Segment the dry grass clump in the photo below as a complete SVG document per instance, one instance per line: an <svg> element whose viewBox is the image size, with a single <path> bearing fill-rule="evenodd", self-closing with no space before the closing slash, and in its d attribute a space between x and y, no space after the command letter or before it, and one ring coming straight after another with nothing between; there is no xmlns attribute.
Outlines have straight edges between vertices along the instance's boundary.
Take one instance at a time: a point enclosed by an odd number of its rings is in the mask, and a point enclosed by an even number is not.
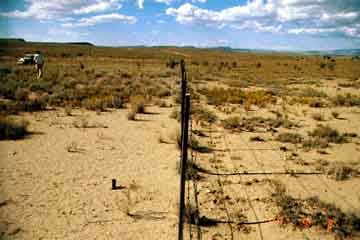
<svg viewBox="0 0 360 240"><path fill-rule="evenodd" d="M218 119L217 115L215 113L208 109L203 107L197 106L195 108L195 106L191 108L191 113L193 117L193 118L199 121L209 123L215 123Z"/></svg>
<svg viewBox="0 0 360 240"><path fill-rule="evenodd" d="M327 139L323 138L312 138L304 140L302 146L305 150L309 150L319 148L327 148L329 145L329 143Z"/></svg>
<svg viewBox="0 0 360 240"><path fill-rule="evenodd" d="M343 163L335 163L328 169L327 173L328 175L337 181L341 181L346 180L358 175L359 173L359 171L355 169L351 166L347 165Z"/></svg>
<svg viewBox="0 0 360 240"><path fill-rule="evenodd" d="M140 95L136 95L138 96L131 97L130 100L130 111L129 111L127 116L128 118L128 120L136 120L136 114L141 113L146 113L145 108L145 97Z"/></svg>
<svg viewBox="0 0 360 240"><path fill-rule="evenodd" d="M297 96L302 97L308 97L315 98L313 97L321 98L325 98L329 96L323 91L318 90L310 87L296 91L295 92L294 94Z"/></svg>
<svg viewBox="0 0 360 240"><path fill-rule="evenodd" d="M353 137L357 137L357 134L351 133L346 133L342 134L340 133L335 129L333 129L328 126L318 125L313 131L309 132L309 138L303 141L303 148L307 150L308 150L316 148L326 148L330 145L328 144L331 143L340 144L349 142L349 138Z"/></svg>
<svg viewBox="0 0 360 240"><path fill-rule="evenodd" d="M137 113L145 113L145 104L146 100L144 96L140 95L136 95L138 96L131 97L130 100L131 109L135 111Z"/></svg>
<svg viewBox="0 0 360 240"><path fill-rule="evenodd" d="M241 118L236 116L232 116L222 121L222 123L225 129L235 129L245 131L255 131L259 129L279 128L282 127L289 129L296 127L299 127L299 125L293 122L286 118L281 117L275 118L269 118L257 117L257 116L249 118Z"/></svg>
<svg viewBox="0 0 360 240"><path fill-rule="evenodd" d="M277 136L276 140L284 143L288 143L297 144L302 143L304 138L300 134L296 133L281 133Z"/></svg>
<svg viewBox="0 0 360 240"><path fill-rule="evenodd" d="M98 111L103 112L101 111L106 111L107 108L122 108L124 107L124 103L121 97L117 96L114 96L110 95L112 96L98 97L94 97L86 99L82 101L82 106L87 109L90 110L94 111Z"/></svg>
<svg viewBox="0 0 360 240"><path fill-rule="evenodd" d="M174 108L170 114L170 116L168 117L178 120L176 121L180 121L181 118L180 109L176 108Z"/></svg>
<svg viewBox="0 0 360 240"><path fill-rule="evenodd" d="M309 133L309 136L316 138L324 139L329 142L339 144L348 142L347 136L338 132L339 131L328 126L318 125L313 131Z"/></svg>
<svg viewBox="0 0 360 240"><path fill-rule="evenodd" d="M327 100L317 97L307 97L291 96L291 98L289 102L290 105L299 104L307 105L313 108L323 108L328 106L329 105L327 101Z"/></svg>
<svg viewBox="0 0 360 240"><path fill-rule="evenodd" d="M10 139L11 140L21 139L25 137L29 133L27 129L29 122L28 122L24 120L16 120L12 118L8 117L0 117L0 140Z"/></svg>
<svg viewBox="0 0 360 240"><path fill-rule="evenodd" d="M223 120L222 123L223 127L226 129L237 129L241 127L241 118L237 116L233 116Z"/></svg>
<svg viewBox="0 0 360 240"><path fill-rule="evenodd" d="M360 106L360 96L359 96L352 94L349 93L344 95L339 94L331 100L335 106L345 106L349 107L356 106Z"/></svg>
<svg viewBox="0 0 360 240"><path fill-rule="evenodd" d="M313 115L312 113L312 118L317 121L325 121L324 115L320 113L314 113Z"/></svg>

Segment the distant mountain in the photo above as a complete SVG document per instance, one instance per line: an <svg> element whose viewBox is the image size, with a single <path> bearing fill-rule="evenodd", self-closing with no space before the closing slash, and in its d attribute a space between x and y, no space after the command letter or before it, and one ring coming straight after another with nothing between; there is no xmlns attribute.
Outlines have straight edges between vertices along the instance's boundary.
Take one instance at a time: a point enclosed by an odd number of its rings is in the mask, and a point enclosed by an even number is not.
<svg viewBox="0 0 360 240"><path fill-rule="evenodd" d="M268 54L275 53L298 54L313 55L324 55L343 56L360 56L360 49L343 49L324 51L316 51L318 50L310 51L286 51L280 50L260 49L253 49L241 48L221 47L217 47L213 48L210 49L212 49L225 51L234 52L258 53L270 53Z"/></svg>
<svg viewBox="0 0 360 240"><path fill-rule="evenodd" d="M270 53L268 54L275 53L295 54L316 55L322 55L343 56L360 56L360 49L343 49L324 51L286 51L278 50L258 49L254 49L238 48L222 47L214 48L226 51L238 52L259 53Z"/></svg>

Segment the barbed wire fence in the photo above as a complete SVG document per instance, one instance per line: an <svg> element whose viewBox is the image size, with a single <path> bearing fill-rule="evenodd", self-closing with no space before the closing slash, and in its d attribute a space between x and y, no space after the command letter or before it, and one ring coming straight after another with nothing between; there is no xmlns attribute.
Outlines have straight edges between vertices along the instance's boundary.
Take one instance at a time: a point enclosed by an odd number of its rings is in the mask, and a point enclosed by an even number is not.
<svg viewBox="0 0 360 240"><path fill-rule="evenodd" d="M244 147L240 149L230 149L225 131L220 136L223 140L224 148L224 152L228 152L229 158L231 159L234 151L249 151L260 169L253 171L237 171L233 168L233 172L225 171L221 172L216 164L217 153L213 152L214 166L212 167L215 171L202 168L197 164L198 156L198 152L193 149L194 140L193 133L199 131L197 122L193 115L191 107L198 104L197 100L190 95L192 88L187 78L187 73L185 67L185 60L180 60L181 78L181 145L180 170L181 174L180 179L180 198L179 213L178 240L184 240L184 225L187 220L189 239L202 239L203 235L201 227L205 221L212 221L205 224L227 224L230 232L230 239L234 239L234 235L233 224L240 225L257 225L259 229L259 239L265 239L261 229L261 224L275 222L279 220L277 215L271 218L265 219L259 219L250 197L250 193L244 188L244 194L251 209L255 217L255 221L234 221L225 202L222 207L225 211L227 220L219 220L206 218L206 216L201 215L199 205L198 174L200 174L217 177L217 182L223 194L223 183L222 178L233 176L239 176L240 181L245 175L262 176L270 183L272 189L268 189L270 195L274 194L275 184L268 178L272 175L288 175L292 176L305 175L326 175L326 173L321 171L294 171L285 166L283 171L268 171L263 167L256 153L263 151L273 151L282 159L281 147L270 144L270 148L251 148L241 137L241 141ZM214 136L216 125L211 121L206 127L209 134L210 143L214 145ZM309 239L306 233L302 231L304 239ZM299 185L303 186L299 179L296 178ZM278 212L280 212L279 207L277 206ZM190 158L187 157L190 152Z"/></svg>
<svg viewBox="0 0 360 240"><path fill-rule="evenodd" d="M234 172L230 173L226 172L219 172L217 167L213 167L217 172L212 172L208 170L197 168L197 152L193 150L193 132L197 130L194 125L194 119L191 113L191 106L194 106L194 101L189 92L190 87L187 79L187 75L185 67L185 63L182 59L180 62L181 78L181 115L180 119L181 129L181 141L180 170L180 197L179 212L178 235L179 240L184 240L184 224L186 220L188 224L189 239L193 239L201 240L202 238L201 224L198 194L198 184L197 173L199 173L217 176L217 182L223 193L223 184L221 178L234 175L258 175L263 174L267 175L274 174L318 174L317 172L311 173L275 172L267 172L263 171L259 172ZM234 239L234 233L232 224L243 225L257 225L272 222L277 220L276 218L260 220L256 217L256 220L251 222L238 222L232 220L228 209L225 202L223 202L223 207L226 212L227 220L211 220L203 216L202 220L212 221L212 224L227 224L230 230L230 235L231 239ZM214 144L213 135L214 130L211 122L208 127L210 142ZM250 206L252 207L249 195L246 191L246 195ZM260 238L263 239L261 228L259 226L260 234ZM196 235L194 234L192 225L195 225ZM212 158L216 159L216 154L214 153ZM188 157L188 152L190 152L190 160ZM252 206L255 217L256 213ZM190 148L189 145L189 139L190 141Z"/></svg>

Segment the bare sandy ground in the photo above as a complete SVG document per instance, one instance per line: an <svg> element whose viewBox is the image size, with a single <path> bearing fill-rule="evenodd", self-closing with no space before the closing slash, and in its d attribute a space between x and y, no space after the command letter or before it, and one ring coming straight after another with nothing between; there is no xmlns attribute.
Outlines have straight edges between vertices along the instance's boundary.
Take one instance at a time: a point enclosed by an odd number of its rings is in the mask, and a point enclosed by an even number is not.
<svg viewBox="0 0 360 240"><path fill-rule="evenodd" d="M26 139L18 141L0 141L0 167L1 197L0 201L1 227L2 235L5 231L5 239L145 239L175 239L177 217L176 210L178 198L178 177L175 166L178 155L175 145L159 143L160 132L168 133L173 131L175 120L169 119L169 109L149 109L154 114L138 115L139 121L129 121L126 117L127 110L120 110L97 115L93 112L85 112L75 111L74 116L65 116L62 110L28 114L24 117L30 121L30 130L35 133ZM119 185L126 188L111 191L111 178L116 178ZM72 123L85 122L94 128L75 128Z"/></svg>

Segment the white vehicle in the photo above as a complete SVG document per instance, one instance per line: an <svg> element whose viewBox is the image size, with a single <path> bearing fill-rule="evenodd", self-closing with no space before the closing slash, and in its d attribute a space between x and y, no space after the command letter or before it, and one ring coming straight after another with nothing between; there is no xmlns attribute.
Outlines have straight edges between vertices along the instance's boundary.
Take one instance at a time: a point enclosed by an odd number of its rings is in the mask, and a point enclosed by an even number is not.
<svg viewBox="0 0 360 240"><path fill-rule="evenodd" d="M23 58L22 56L19 60L18 58L17 64L22 65L34 64L35 63L34 60L34 54L25 54Z"/></svg>

